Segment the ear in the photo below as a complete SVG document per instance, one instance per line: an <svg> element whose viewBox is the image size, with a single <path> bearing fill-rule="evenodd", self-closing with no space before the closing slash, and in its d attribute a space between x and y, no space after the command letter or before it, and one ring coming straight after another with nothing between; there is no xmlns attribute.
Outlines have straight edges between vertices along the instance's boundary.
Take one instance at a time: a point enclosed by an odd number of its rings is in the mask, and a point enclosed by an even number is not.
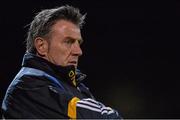
<svg viewBox="0 0 180 120"><path fill-rule="evenodd" d="M43 39L45 38L37 37L34 42L34 44L36 48L38 54L42 56L46 56L48 51L48 44L47 40Z"/></svg>

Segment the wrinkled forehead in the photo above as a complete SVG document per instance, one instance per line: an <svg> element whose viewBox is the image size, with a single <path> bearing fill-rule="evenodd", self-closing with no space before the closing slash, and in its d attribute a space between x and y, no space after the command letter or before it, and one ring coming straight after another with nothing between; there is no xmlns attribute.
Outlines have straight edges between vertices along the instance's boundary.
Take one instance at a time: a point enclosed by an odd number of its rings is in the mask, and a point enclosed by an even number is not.
<svg viewBox="0 0 180 120"><path fill-rule="evenodd" d="M52 32L56 32L54 33L65 36L73 37L77 39L81 39L81 34L80 27L76 25L71 22L63 20L59 20L61 21L57 21L56 24L54 24L52 28Z"/></svg>
<svg viewBox="0 0 180 120"><path fill-rule="evenodd" d="M60 31L58 32L65 33L67 35L71 35L69 36L74 35L72 36L76 35L80 35L80 29L77 27L64 25L58 29Z"/></svg>

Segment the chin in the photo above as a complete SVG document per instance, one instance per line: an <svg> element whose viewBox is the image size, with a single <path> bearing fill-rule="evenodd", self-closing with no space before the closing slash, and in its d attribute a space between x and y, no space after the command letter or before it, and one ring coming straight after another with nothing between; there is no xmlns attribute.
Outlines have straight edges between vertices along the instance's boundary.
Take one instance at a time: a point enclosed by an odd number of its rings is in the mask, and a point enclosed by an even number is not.
<svg viewBox="0 0 180 120"><path fill-rule="evenodd" d="M77 68L77 65L74 65L75 68Z"/></svg>

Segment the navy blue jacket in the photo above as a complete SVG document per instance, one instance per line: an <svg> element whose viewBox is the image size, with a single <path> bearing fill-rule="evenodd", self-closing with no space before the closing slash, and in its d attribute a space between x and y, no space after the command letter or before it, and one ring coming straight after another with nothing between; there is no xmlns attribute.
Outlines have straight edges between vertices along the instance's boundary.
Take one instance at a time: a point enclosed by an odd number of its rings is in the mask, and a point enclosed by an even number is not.
<svg viewBox="0 0 180 120"><path fill-rule="evenodd" d="M5 96L3 102L2 107L3 117L6 118L65 118L63 119L72 118L92 118L101 119L101 118L120 119L121 118L117 111L109 107L107 107L101 103L95 100L95 99L86 86L81 82L87 75L81 73L79 70L75 70L73 66L64 67L55 65L42 58L30 53L26 53L23 59L22 68L16 76L8 88Z"/></svg>

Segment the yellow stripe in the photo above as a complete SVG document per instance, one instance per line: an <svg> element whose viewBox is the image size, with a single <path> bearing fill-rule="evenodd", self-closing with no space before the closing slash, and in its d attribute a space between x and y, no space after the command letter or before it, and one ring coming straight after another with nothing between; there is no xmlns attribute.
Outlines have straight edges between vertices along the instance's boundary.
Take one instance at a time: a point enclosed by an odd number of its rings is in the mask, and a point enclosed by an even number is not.
<svg viewBox="0 0 180 120"><path fill-rule="evenodd" d="M77 118L76 115L76 105L77 103L80 99L76 97L73 97L68 104L68 116L72 119L76 119Z"/></svg>

